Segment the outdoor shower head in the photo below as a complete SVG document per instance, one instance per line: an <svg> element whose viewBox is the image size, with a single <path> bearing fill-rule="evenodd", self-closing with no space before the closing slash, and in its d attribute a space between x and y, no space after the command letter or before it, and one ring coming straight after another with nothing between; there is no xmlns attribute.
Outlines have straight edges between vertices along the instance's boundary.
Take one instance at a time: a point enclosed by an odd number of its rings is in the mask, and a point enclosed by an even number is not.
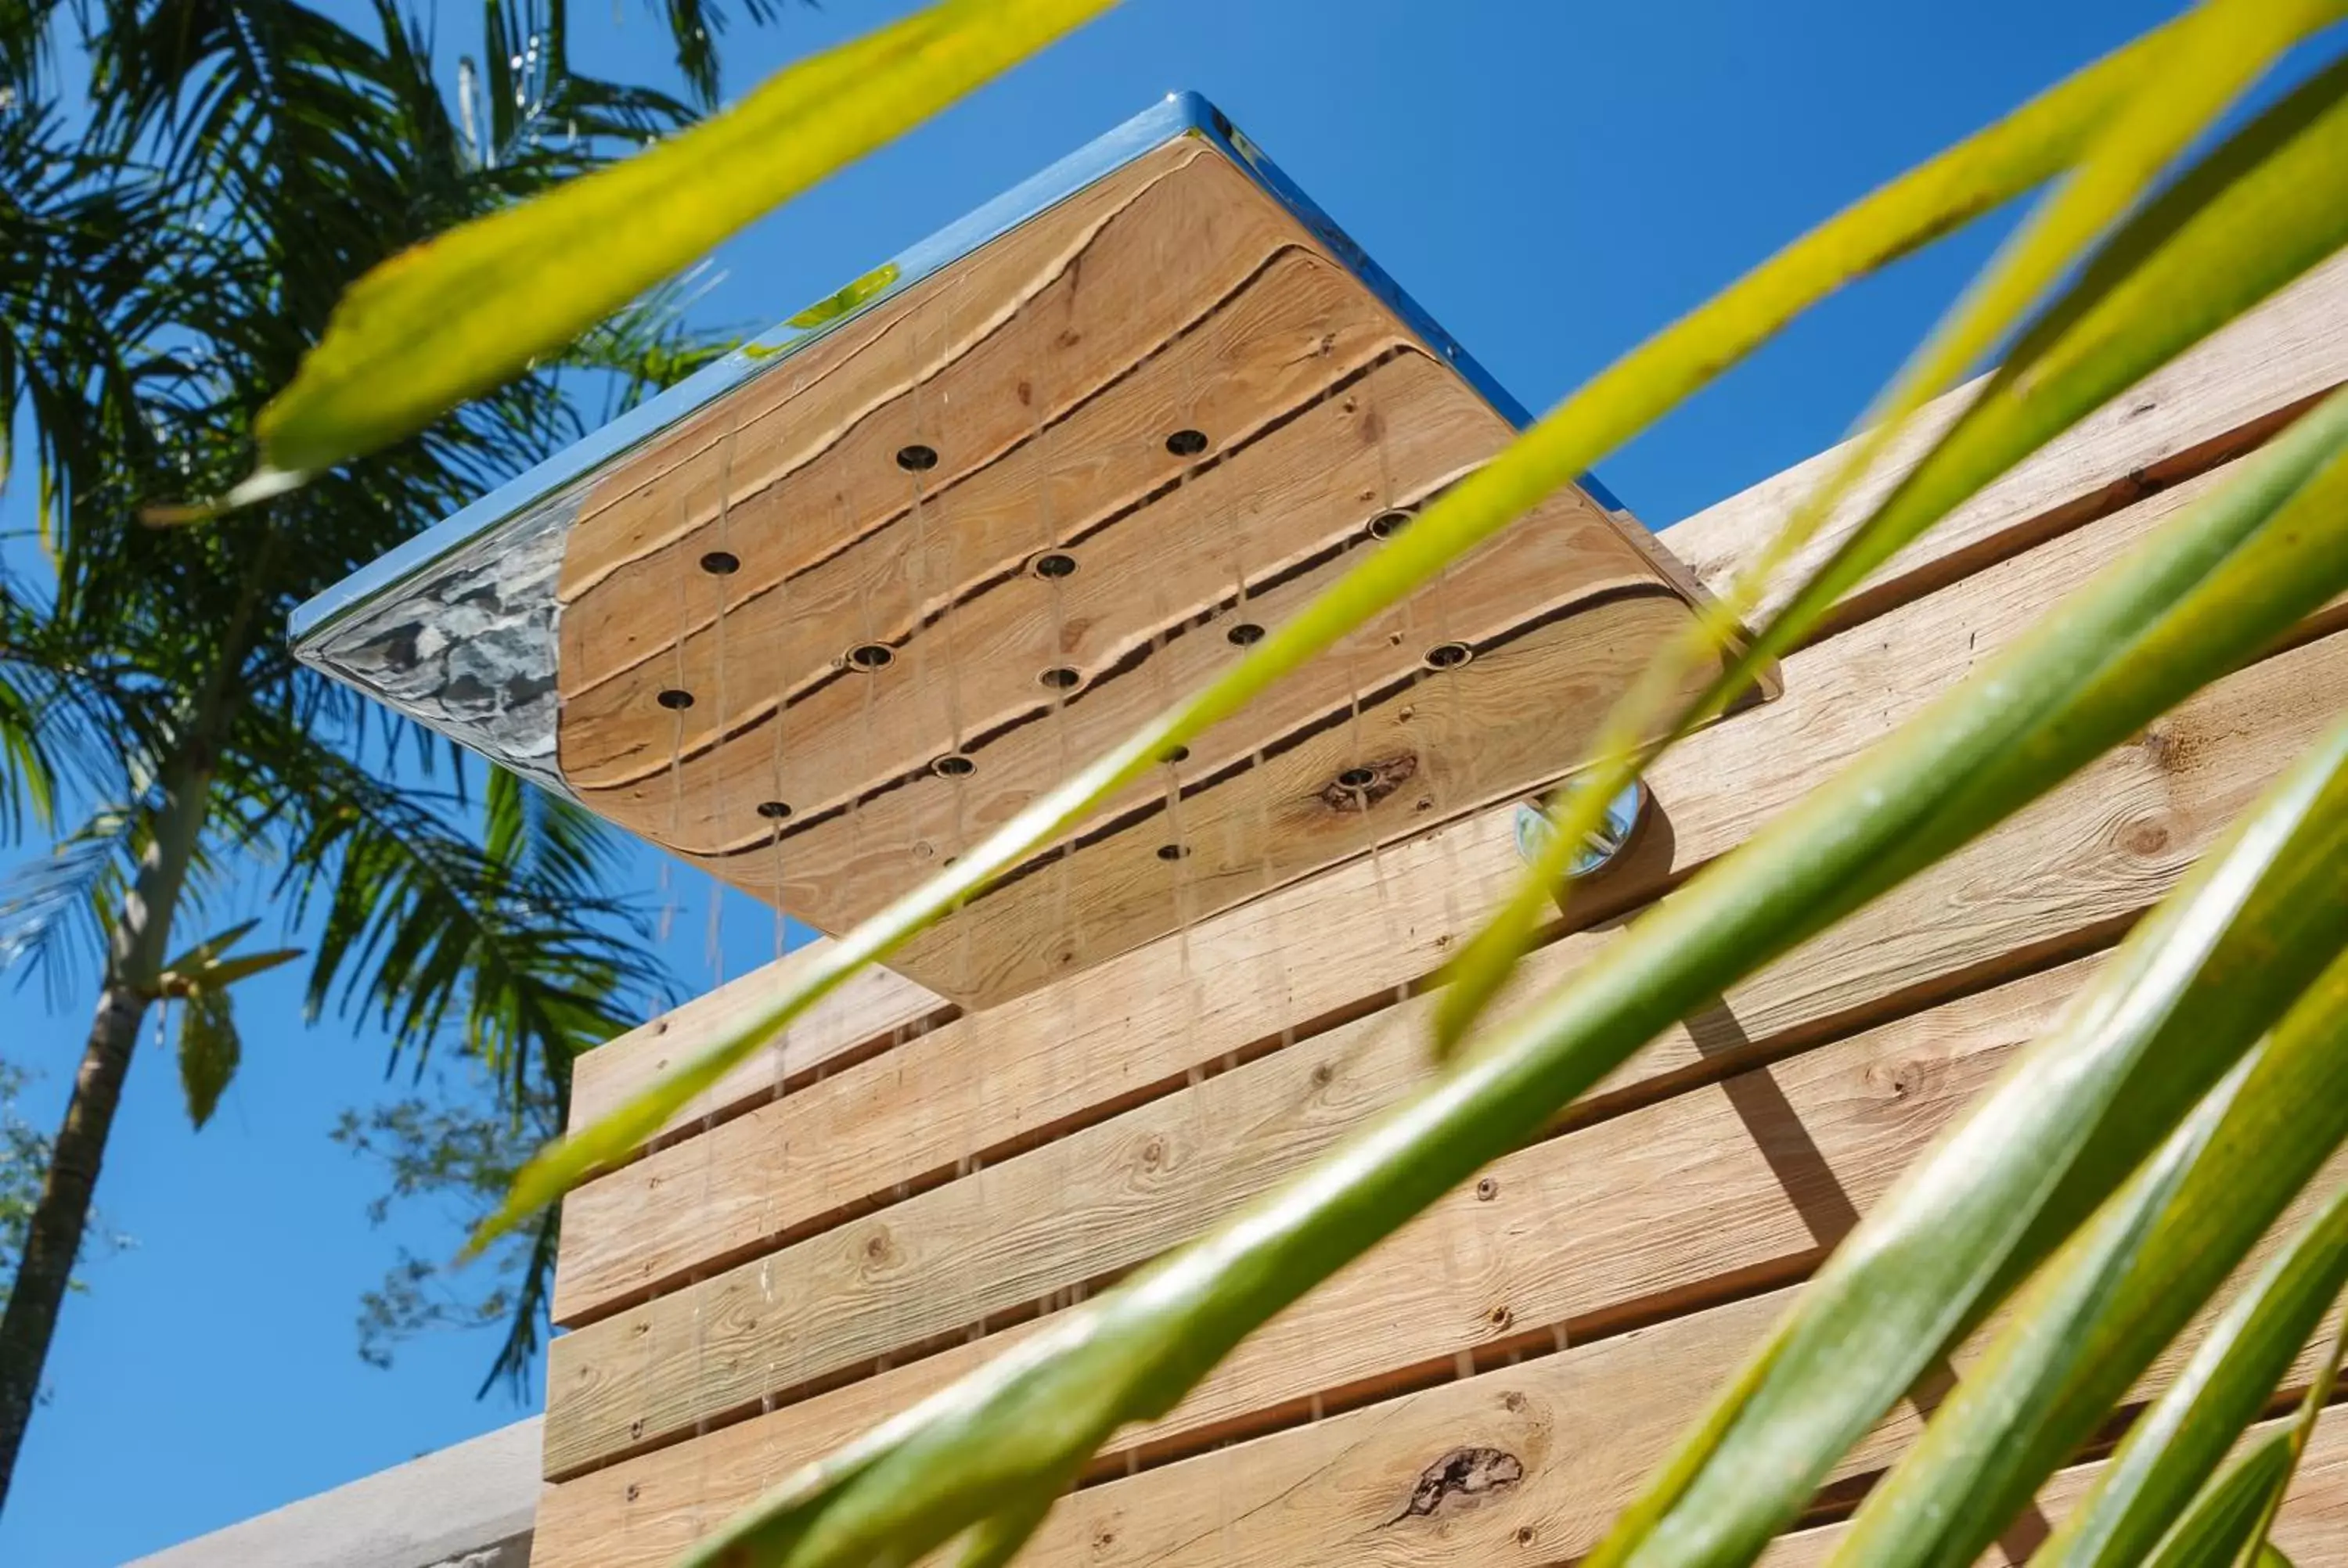
<svg viewBox="0 0 2348 1568"><path fill-rule="evenodd" d="M1210 104L1179 94L464 510L302 608L293 632L305 661L819 928L839 932L879 908L1160 708L1210 678L1509 440L1524 412ZM891 961L929 987L971 1003L1009 995L1460 812L1545 786L1581 763L1596 721L1658 643L1687 621L1693 582L1603 490L1585 480L1281 684Z"/></svg>

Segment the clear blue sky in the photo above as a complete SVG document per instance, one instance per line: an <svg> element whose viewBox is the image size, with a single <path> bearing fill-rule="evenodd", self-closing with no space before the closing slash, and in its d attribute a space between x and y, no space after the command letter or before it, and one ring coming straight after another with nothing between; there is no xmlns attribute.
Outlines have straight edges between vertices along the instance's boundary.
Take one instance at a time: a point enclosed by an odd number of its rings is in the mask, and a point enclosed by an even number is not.
<svg viewBox="0 0 2348 1568"><path fill-rule="evenodd" d="M1886 5L1873 0L1594 5L1556 0L1128 0L1123 10L760 225L721 252L722 279L697 308L709 321L763 325L798 308L1178 87L1212 97L1526 404L1544 408L1611 357L1833 209L2176 8L2175 0L1981 0L1969 6ZM241 990L247 1062L211 1127L189 1132L169 1056L149 1047L134 1071L99 1195L107 1218L139 1245L88 1269L90 1293L70 1300L51 1369L55 1400L37 1413L0 1536L8 1568L82 1568L132 1557L489 1429L521 1413L501 1398L472 1399L491 1345L458 1337L410 1348L389 1373L361 1365L353 1349L356 1295L379 1278L396 1239L442 1255L457 1238L444 1216L372 1232L363 1212L379 1180L325 1137L339 1111L387 1093L380 1040L332 1022L304 1029L294 979ZM1660 528L1830 443L1984 253L1993 231L1962 238L1841 300L1600 471L1632 508ZM46 1124L59 1112L88 1011L84 998L53 1013L36 989L0 991L0 1053L46 1072L26 1109ZM765 30L735 26L725 50L731 92L783 60L903 13L905 4L831 0ZM577 64L623 77L664 56L661 31L639 0L574 6ZM708 983L702 884L681 872L668 957L688 988ZM770 918L737 901L721 921L729 973L772 951ZM477 6L444 0L438 12L443 66L477 46ZM636 868L647 900L659 898L650 855ZM26 500L0 500L0 520L21 527Z"/></svg>

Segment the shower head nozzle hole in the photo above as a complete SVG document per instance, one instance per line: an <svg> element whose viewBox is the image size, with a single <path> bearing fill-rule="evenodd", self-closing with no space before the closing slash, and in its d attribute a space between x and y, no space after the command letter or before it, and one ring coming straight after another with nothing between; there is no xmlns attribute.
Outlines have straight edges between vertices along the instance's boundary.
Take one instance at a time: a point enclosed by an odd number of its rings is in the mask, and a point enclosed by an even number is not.
<svg viewBox="0 0 2348 1568"><path fill-rule="evenodd" d="M926 445L915 443L901 447L896 455L896 463L902 469L909 472L924 472L935 467L939 460L939 455L935 449Z"/></svg>
<svg viewBox="0 0 2348 1568"><path fill-rule="evenodd" d="M1186 428L1175 432L1167 437L1165 444L1168 451L1175 456L1184 457L1194 456L1205 451L1209 445L1209 439L1203 432L1195 429Z"/></svg>
<svg viewBox="0 0 2348 1568"><path fill-rule="evenodd" d="M1250 646L1261 641L1265 635L1264 628L1259 624L1251 622L1241 622L1230 628L1226 634L1228 641L1235 645L1243 647Z"/></svg>
<svg viewBox="0 0 2348 1568"><path fill-rule="evenodd" d="M1191 853L1189 845L1170 843L1159 845L1155 852L1158 858L1163 861L1173 862L1187 858Z"/></svg>
<svg viewBox="0 0 2348 1568"><path fill-rule="evenodd" d="M1448 641L1431 648L1424 658L1428 667L1437 670L1449 670L1460 667L1470 661L1473 656L1473 650L1465 642Z"/></svg>
<svg viewBox="0 0 2348 1568"><path fill-rule="evenodd" d="M769 800L758 804L755 809L760 817L772 821L787 820L792 814L792 807L787 803L778 800Z"/></svg>
<svg viewBox="0 0 2348 1568"><path fill-rule="evenodd" d="M1372 518L1367 526L1367 531L1372 538L1383 540L1393 538L1412 521L1412 512L1403 508L1394 508L1380 513Z"/></svg>
<svg viewBox="0 0 2348 1568"><path fill-rule="evenodd" d="M1073 575L1077 569L1077 562L1072 555L1061 552L1054 552L1042 555L1035 561L1033 569L1035 575L1047 579L1064 579Z"/></svg>
<svg viewBox="0 0 2348 1568"><path fill-rule="evenodd" d="M681 711L692 707L696 700L691 692L679 688L669 688L658 692L655 700L661 707L673 711Z"/></svg>
<svg viewBox="0 0 2348 1568"><path fill-rule="evenodd" d="M887 645L876 642L859 645L850 650L846 656L846 661L851 668L867 671L878 671L891 664L896 656Z"/></svg>
<svg viewBox="0 0 2348 1568"><path fill-rule="evenodd" d="M709 574L721 576L731 575L738 570L741 563L737 556L728 551L715 550L705 554L700 559L699 565L704 571Z"/></svg>
<svg viewBox="0 0 2348 1568"><path fill-rule="evenodd" d="M1038 675L1039 682L1047 688L1058 691L1066 691L1079 684L1082 678L1079 671L1072 668L1064 666L1046 669Z"/></svg>
<svg viewBox="0 0 2348 1568"><path fill-rule="evenodd" d="M954 753L940 756L932 764L932 771L940 776L953 778L966 777L975 772L975 761L964 753Z"/></svg>

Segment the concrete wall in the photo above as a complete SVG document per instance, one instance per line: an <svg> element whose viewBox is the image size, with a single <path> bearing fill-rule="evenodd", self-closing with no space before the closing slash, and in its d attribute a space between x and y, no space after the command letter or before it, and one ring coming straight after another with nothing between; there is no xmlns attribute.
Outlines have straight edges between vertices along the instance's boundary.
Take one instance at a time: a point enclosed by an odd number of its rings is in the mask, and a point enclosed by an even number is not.
<svg viewBox="0 0 2348 1568"><path fill-rule="evenodd" d="M541 1420L533 1418L142 1558L131 1568L527 1568L541 1481Z"/></svg>

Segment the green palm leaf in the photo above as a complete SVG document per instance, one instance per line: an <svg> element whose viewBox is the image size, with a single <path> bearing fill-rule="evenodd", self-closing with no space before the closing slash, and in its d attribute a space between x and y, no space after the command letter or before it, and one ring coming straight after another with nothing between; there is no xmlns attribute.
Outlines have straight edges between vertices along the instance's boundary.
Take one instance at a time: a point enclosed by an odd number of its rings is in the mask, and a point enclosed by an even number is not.
<svg viewBox="0 0 2348 1568"><path fill-rule="evenodd" d="M2343 1318L2329 1347L2329 1350L2304 1393L2289 1433L2289 1459L2282 1475L2271 1483L2261 1515L2250 1539L2256 1543L2255 1551L2246 1551L2238 1561L2262 1565L2269 1557L2281 1557L2268 1537L2317 1425L2332 1399L2348 1353L2348 1318Z"/></svg>
<svg viewBox="0 0 2348 1568"><path fill-rule="evenodd" d="M2037 1560L2047 1568L2125 1568L2142 1560L2187 1506L2227 1450L2258 1416L2322 1316L2348 1283L2348 1190L2342 1191L2301 1231L2291 1247L2270 1262L2220 1316L2173 1385L2141 1415L2094 1486L2042 1546Z"/></svg>
<svg viewBox="0 0 2348 1568"><path fill-rule="evenodd" d="M2268 1499L2287 1481L2291 1459L2290 1434L2278 1432L2264 1438L2232 1461L2198 1499L2175 1530L2145 1562L2145 1568L2227 1568L2236 1562L2261 1519Z"/></svg>
<svg viewBox="0 0 2348 1568"><path fill-rule="evenodd" d="M294 379L258 418L263 467L240 488L242 500L280 491L306 476L409 435L454 405L492 388L572 339L767 210L904 131L1109 6L1115 0L945 0L942 4L783 71L728 110L646 152L396 256L354 284Z"/></svg>
<svg viewBox="0 0 2348 1568"><path fill-rule="evenodd" d="M2298 999L2268 1039L2209 1094L2154 1159L2062 1250L2017 1303L2014 1319L1939 1410L1922 1438L1869 1497L1838 1553L1837 1563L1961 1565L1972 1562L2043 1481L2079 1445L2348 1135L2348 961L2338 961Z"/></svg>

